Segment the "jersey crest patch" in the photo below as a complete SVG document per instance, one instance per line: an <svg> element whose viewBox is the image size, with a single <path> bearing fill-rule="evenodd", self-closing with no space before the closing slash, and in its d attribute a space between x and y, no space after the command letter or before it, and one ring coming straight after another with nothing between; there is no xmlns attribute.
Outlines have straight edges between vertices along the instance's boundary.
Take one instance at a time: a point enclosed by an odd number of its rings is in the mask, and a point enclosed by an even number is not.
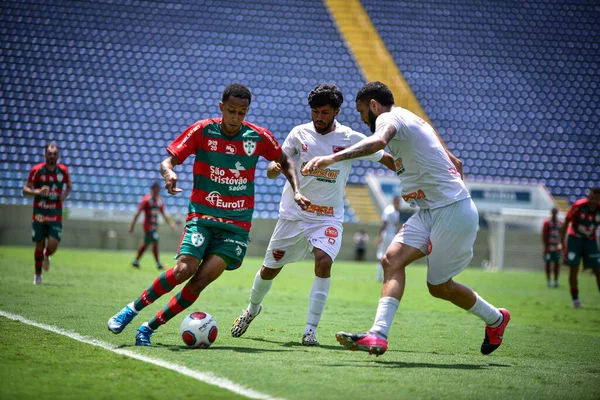
<svg viewBox="0 0 600 400"><path fill-rule="evenodd" d="M338 237L339 234L337 229L334 227L328 227L325 231L325 236L332 238L334 238Z"/></svg>
<svg viewBox="0 0 600 400"><path fill-rule="evenodd" d="M345 149L347 147L343 146L339 146L333 145L332 147L333 153L336 153L341 151Z"/></svg>
<svg viewBox="0 0 600 400"><path fill-rule="evenodd" d="M245 153L249 156L250 156L255 152L256 148L256 142L252 140L244 140L243 142L243 146Z"/></svg>
<svg viewBox="0 0 600 400"><path fill-rule="evenodd" d="M274 259L277 261L281 260L284 256L286 251L285 250L277 249L273 249L272 252Z"/></svg>

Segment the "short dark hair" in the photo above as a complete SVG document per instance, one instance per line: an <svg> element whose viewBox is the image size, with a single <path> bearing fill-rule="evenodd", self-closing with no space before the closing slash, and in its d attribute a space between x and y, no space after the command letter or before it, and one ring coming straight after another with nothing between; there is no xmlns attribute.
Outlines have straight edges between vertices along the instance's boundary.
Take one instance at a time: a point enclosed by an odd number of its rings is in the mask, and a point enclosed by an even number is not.
<svg viewBox="0 0 600 400"><path fill-rule="evenodd" d="M58 151L59 149L58 145L54 142L49 142L45 145L44 149L45 153L50 147L56 147Z"/></svg>
<svg viewBox="0 0 600 400"><path fill-rule="evenodd" d="M234 83L227 86L224 91L222 95L222 102L226 102L230 97L235 97L248 100L250 105L252 97L250 90L244 85L239 83Z"/></svg>
<svg viewBox="0 0 600 400"><path fill-rule="evenodd" d="M590 188L590 193L595 194L600 194L600 186L597 186Z"/></svg>
<svg viewBox="0 0 600 400"><path fill-rule="evenodd" d="M372 81L374 82L369 82L360 89L356 97L356 101L368 102L372 99L376 100L379 103L383 106L389 106L394 105L394 98L392 93L390 89L386 85L381 82L377 81Z"/></svg>
<svg viewBox="0 0 600 400"><path fill-rule="evenodd" d="M344 101L343 96L341 92L336 85L332 84L320 84L310 91L308 98L308 103L310 108L314 108L321 107L328 105L335 109L339 109Z"/></svg>
<svg viewBox="0 0 600 400"><path fill-rule="evenodd" d="M155 187L159 187L160 189L160 185L159 182L156 181L152 183L150 187L152 190Z"/></svg>

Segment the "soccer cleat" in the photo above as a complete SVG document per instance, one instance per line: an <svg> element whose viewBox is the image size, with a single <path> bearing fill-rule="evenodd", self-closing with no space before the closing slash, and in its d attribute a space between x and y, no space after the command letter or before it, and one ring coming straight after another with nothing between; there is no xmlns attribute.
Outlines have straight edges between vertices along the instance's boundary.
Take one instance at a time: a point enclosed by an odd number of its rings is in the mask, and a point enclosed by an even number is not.
<svg viewBox="0 0 600 400"><path fill-rule="evenodd" d="M139 261L140 260L136 259L132 262L132 266L136 268L139 268L140 266Z"/></svg>
<svg viewBox="0 0 600 400"><path fill-rule="evenodd" d="M157 269L159 270L163 270L164 268L164 266L162 264L158 263L157 265Z"/></svg>
<svg viewBox="0 0 600 400"><path fill-rule="evenodd" d="M108 320L108 329L112 332L116 334L121 333L126 326L130 323L137 314L137 313L128 306L130 305L127 305L116 314Z"/></svg>
<svg viewBox="0 0 600 400"><path fill-rule="evenodd" d="M241 337L246 331L250 323L259 315L262 310L262 305L260 305L259 309L256 315L251 315L246 308L241 315L233 322L231 329L231 333L233 337Z"/></svg>
<svg viewBox="0 0 600 400"><path fill-rule="evenodd" d="M573 304L574 308L578 309L581 308L581 303L579 299L573 299Z"/></svg>
<svg viewBox="0 0 600 400"><path fill-rule="evenodd" d="M384 354L387 349L387 340L380 338L373 333L369 331L368 332L358 333L355 334L343 332L338 332L336 335L336 340L348 350L356 351L356 350L368 352L370 355L374 354L377 356Z"/></svg>
<svg viewBox="0 0 600 400"><path fill-rule="evenodd" d="M135 345L138 346L152 346L150 340L150 338L154 332L150 327L149 327L147 322L145 322L138 330L136 334L136 341Z"/></svg>
<svg viewBox="0 0 600 400"><path fill-rule="evenodd" d="M494 328L486 325L485 328L485 336L483 342L481 346L481 353L485 355L490 354L498 348L502 343L504 331L510 320L510 314L508 310L504 309L499 309L499 310L503 317L503 321L498 327Z"/></svg>
<svg viewBox="0 0 600 400"><path fill-rule="evenodd" d="M44 257L42 263L42 268L45 270L43 271L48 271L50 268L50 257Z"/></svg>
<svg viewBox="0 0 600 400"><path fill-rule="evenodd" d="M41 285L42 283L42 275L40 274L36 274L34 275L33 284L36 285Z"/></svg>
<svg viewBox="0 0 600 400"><path fill-rule="evenodd" d="M309 331L305 332L302 338L302 345L307 346L320 346L320 343L317 341L315 332L312 330L307 330Z"/></svg>

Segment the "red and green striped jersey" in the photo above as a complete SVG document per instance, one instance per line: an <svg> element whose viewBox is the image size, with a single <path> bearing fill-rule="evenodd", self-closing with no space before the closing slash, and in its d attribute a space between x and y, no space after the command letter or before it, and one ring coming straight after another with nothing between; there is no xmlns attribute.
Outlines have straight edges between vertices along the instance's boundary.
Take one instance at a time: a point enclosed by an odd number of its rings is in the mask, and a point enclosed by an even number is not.
<svg viewBox="0 0 600 400"><path fill-rule="evenodd" d="M162 197L153 198L151 194L146 194L143 198L139 205L139 210L143 211L145 216L144 221L144 225L143 227L145 232L156 230L158 226L158 216L159 212L164 214L165 210L164 203Z"/></svg>
<svg viewBox="0 0 600 400"><path fill-rule="evenodd" d="M50 190L49 194L45 196L38 195L34 196L33 213L32 220L39 222L62 222L62 201L59 199L63 192L64 186L70 182L70 177L67 166L58 163L52 172L47 168L46 163L41 163L34 166L31 170L28 177L27 182L33 185L34 189L38 189L44 186L49 186Z"/></svg>
<svg viewBox="0 0 600 400"><path fill-rule="evenodd" d="M560 234L562 223L558 219L554 220L547 218L543 224L543 235L545 247L545 251L557 251L558 247L560 243Z"/></svg>
<svg viewBox="0 0 600 400"><path fill-rule="evenodd" d="M194 177L193 189L189 203L187 221L192 220L204 225L246 233L250 231L254 204L254 184L256 165L260 155L271 162L281 155L282 149L271 133L266 129L244 121L239 132L231 137L225 135L220 126L221 118L212 118L197 122L188 128L168 146L167 152L183 163L188 156L195 155L193 171Z"/></svg>
<svg viewBox="0 0 600 400"><path fill-rule="evenodd" d="M575 201L565 218L565 223L570 223L568 230L568 234L579 238L582 238L592 240L596 240L596 230L600 224L600 203L593 212L589 206L589 200L586 198Z"/></svg>

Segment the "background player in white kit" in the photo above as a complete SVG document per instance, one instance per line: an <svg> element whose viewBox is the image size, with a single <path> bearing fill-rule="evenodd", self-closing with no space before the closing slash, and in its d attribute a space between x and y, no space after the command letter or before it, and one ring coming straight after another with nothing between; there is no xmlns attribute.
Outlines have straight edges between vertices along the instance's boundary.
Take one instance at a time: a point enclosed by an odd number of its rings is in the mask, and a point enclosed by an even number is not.
<svg viewBox="0 0 600 400"><path fill-rule="evenodd" d="M478 223L478 212L462 180L462 163L445 148L437 134L427 122L407 110L395 106L392 93L387 86L380 82L369 82L357 93L356 106L362 120L369 125L374 135L353 146L335 154L313 159L304 166L302 173L315 169L335 167L334 163L368 155L380 150L387 145L396 162L396 172L402 179L402 196L405 201L416 205L420 208L402 227L383 257L384 282L375 320L370 331L356 334L338 332L335 337L347 349L365 351L379 355L386 351L388 333L403 294L405 285L405 267L428 254L427 286L431 295L449 301L481 318L486 323L484 340L481 347L482 354L489 354L498 348L502 342L504 330L510 319L509 311L492 306L469 288L454 281L453 277L467 267L473 255L472 247L475 240Z"/></svg>
<svg viewBox="0 0 600 400"><path fill-rule="evenodd" d="M247 308L233 323L231 331L233 337L242 336L254 318L261 312L263 299L272 285L272 281L279 273L284 265L302 260L312 251L315 262L315 276L310 293L307 322L301 344L310 346L319 345L316 339L316 329L324 309L330 286L331 266L341 248L344 210L344 189L351 169L352 159L337 164L334 168L317 168L299 175L299 188L313 203L304 211L293 202L292 193L288 184L284 187L280 203L279 218L269 243L262 268L257 272L251 292L250 303ZM281 147L294 161L299 170L304 163L316 156L330 155L363 140L366 136L340 124L336 119L343 101L342 94L335 85L321 84L312 90L307 98L311 110L312 122L294 127ZM393 158L382 149L360 159L378 161L393 170L394 166ZM281 168L275 161L268 166L267 176L272 179L279 175Z"/></svg>
<svg viewBox="0 0 600 400"><path fill-rule="evenodd" d="M388 247L393 240L400 227L400 215L399 211L400 207L400 196L394 196L392 203L386 206L383 211L381 217L382 224L378 235L376 241L378 247L376 256L378 261L376 268L376 278L378 282L383 282L383 270L381 261Z"/></svg>

